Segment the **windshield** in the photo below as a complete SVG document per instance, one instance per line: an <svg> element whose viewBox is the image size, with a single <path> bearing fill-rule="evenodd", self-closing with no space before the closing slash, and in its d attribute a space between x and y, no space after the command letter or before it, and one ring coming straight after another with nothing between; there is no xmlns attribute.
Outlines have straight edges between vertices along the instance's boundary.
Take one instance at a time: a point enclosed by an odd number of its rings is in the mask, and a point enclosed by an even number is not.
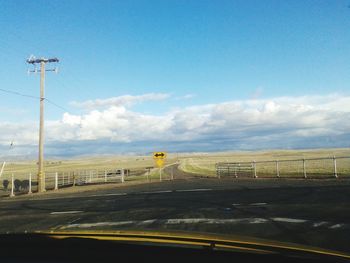
<svg viewBox="0 0 350 263"><path fill-rule="evenodd" d="M225 1L174 0L168 1L25 1L0 1L1 110L0 115L0 234L75 231L111 231L120 230L220 235L238 239L255 239L290 243L350 253L350 85L349 63L350 59L350 16L349 1Z"/></svg>

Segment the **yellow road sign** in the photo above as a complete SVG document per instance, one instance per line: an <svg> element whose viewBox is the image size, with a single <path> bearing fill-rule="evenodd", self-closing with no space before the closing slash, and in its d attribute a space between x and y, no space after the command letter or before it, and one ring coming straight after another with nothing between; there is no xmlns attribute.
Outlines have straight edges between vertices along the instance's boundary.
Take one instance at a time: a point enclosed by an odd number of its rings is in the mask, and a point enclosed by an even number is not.
<svg viewBox="0 0 350 263"><path fill-rule="evenodd" d="M158 168L162 168L164 165L164 159L155 159L156 164Z"/></svg>
<svg viewBox="0 0 350 263"><path fill-rule="evenodd" d="M165 159L167 155L166 152L154 152L153 154L153 158L156 159Z"/></svg>

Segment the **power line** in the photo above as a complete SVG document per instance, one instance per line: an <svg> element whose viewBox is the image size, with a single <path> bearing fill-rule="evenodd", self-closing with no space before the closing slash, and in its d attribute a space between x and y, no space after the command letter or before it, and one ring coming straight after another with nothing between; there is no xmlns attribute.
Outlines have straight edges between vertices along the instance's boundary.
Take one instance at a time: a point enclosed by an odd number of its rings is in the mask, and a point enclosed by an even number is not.
<svg viewBox="0 0 350 263"><path fill-rule="evenodd" d="M51 104L55 106L60 109L69 113L69 112L70 111L65 108L61 106L50 100L46 98L45 99L46 101Z"/></svg>
<svg viewBox="0 0 350 263"><path fill-rule="evenodd" d="M10 93L11 94L20 96L25 97L36 99L40 99L40 97L29 95L20 93L20 92L13 91L0 88L0 91L2 91L6 93Z"/></svg>
<svg viewBox="0 0 350 263"><path fill-rule="evenodd" d="M21 93L19 92L8 90L0 88L0 91L11 94L19 96L26 97L34 99L36 99L40 100L40 97L30 95ZM69 110L68 110L62 106L61 106L58 104L47 98L44 98L44 100L45 100L52 105L53 105L58 108L64 111L69 112Z"/></svg>

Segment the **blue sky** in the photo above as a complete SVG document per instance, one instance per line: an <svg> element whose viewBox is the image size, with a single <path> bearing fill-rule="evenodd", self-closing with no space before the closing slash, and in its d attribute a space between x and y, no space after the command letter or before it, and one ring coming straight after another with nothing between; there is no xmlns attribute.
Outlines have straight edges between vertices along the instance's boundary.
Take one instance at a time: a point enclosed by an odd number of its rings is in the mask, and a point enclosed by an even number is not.
<svg viewBox="0 0 350 263"><path fill-rule="evenodd" d="M129 105L121 105L128 113L122 119L130 122L133 115L152 117L175 121L162 129L164 134L175 133L177 124L175 113L186 115L188 108L197 107L200 113L210 115L213 121L213 110L208 110L206 105L217 106L231 101L229 112L237 102L242 102L240 114L248 109L262 111L271 101L277 105L288 102L293 110L293 101L318 109L323 109L328 99L341 100L350 96L350 47L350 1L233 1L45 1L24 1L0 1L0 28L1 88L37 96L39 86L39 76L25 74L29 67L24 61L30 55L60 58L59 74L47 73L46 97L65 108L70 115L80 116L79 125L89 127L88 120L94 110L109 115L108 110L119 116L108 99L128 95L138 98ZM38 104L36 100L1 93L3 98L0 108L0 124L13 126L14 131L17 125L35 125L38 118ZM138 144L137 151L142 152L143 145L157 141L157 137L139 138L123 131L124 141L116 141L121 127L106 125L107 133L82 136L78 131L64 139L56 139L54 134L47 136L48 146L61 149L61 142L65 145L103 140L107 145L117 143ZM332 137L333 144L305 143L306 139L297 135L285 134L292 142L283 144L284 138L268 141L261 136L263 124L269 123L268 118L264 122L254 123L258 143L232 143L242 137L229 137L226 148L252 148L257 145L266 148L336 146L348 137L348 133L338 131L339 140ZM183 152L187 149L215 150L222 148L213 142L213 137L227 137L224 131L236 131L230 126L221 126L215 133L195 135L191 129L203 131L210 121L205 118L201 126L183 128L181 134L191 133L188 138L180 139ZM46 121L64 123L65 111L47 103ZM35 140L20 140L23 136L19 130L11 140L17 140L18 152L34 147L26 153L34 151ZM170 151L179 145L175 136L164 140L160 146ZM346 103L339 109L334 105L329 110L330 118L347 113ZM78 107L77 103L104 99L105 106ZM295 124L294 132L318 126ZM146 94L163 94L163 98L139 97ZM1 144L5 146L11 135L2 135ZM255 108L246 101L258 100ZM311 141L325 140L314 136ZM254 119L254 115L247 115L247 119ZM167 136L153 132L162 138ZM321 136L336 136L325 133ZM314 95L323 97L315 100ZM226 117L223 122L230 123Z"/></svg>

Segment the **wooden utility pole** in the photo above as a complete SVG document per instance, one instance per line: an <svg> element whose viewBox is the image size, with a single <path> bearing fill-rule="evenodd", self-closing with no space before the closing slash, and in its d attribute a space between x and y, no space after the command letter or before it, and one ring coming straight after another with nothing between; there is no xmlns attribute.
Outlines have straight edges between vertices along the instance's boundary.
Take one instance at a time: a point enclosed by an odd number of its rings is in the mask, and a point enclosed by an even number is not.
<svg viewBox="0 0 350 263"><path fill-rule="evenodd" d="M27 59L27 63L35 65L40 63L40 115L39 138L39 153L37 181L38 181L38 192L42 192L46 191L45 187L45 183L44 160L44 104L45 96L44 98L45 74L46 71L53 71L57 72L57 68L53 69L45 69L45 63L58 62L60 61L56 58L49 59L43 58L37 59L34 57L30 57L32 58ZM38 73L36 66L33 71L28 72Z"/></svg>
<svg viewBox="0 0 350 263"><path fill-rule="evenodd" d="M44 96L45 74L45 62L41 60L40 65L40 111L39 142L38 173L38 192L43 192L46 190L45 185L44 162L44 155L43 157L44 151Z"/></svg>

